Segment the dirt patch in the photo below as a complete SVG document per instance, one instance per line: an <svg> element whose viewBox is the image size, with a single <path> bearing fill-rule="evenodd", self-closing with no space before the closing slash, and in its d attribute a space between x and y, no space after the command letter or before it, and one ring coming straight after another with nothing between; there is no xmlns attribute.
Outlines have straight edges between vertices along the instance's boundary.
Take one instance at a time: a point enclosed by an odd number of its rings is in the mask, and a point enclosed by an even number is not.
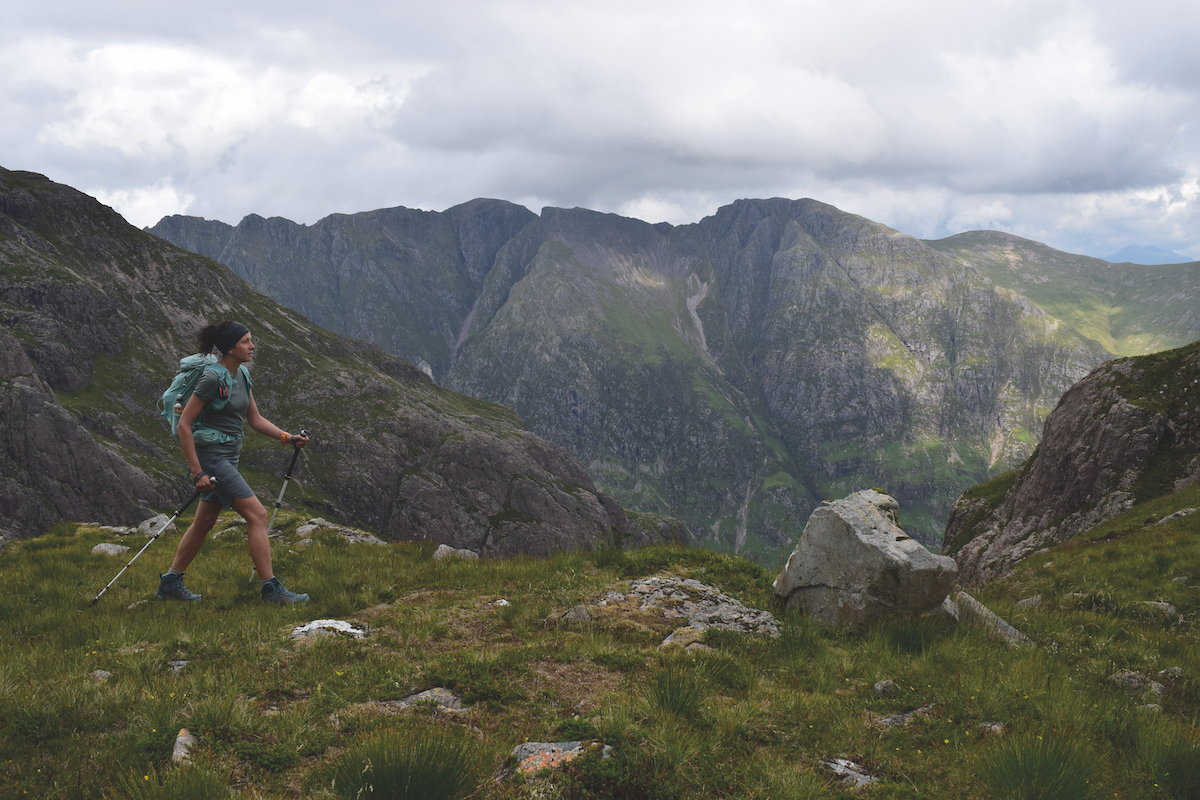
<svg viewBox="0 0 1200 800"><path fill-rule="evenodd" d="M549 695L557 704L575 714L584 714L599 708L604 698L624 688L627 682L624 675L587 662L576 662L565 664L552 661L540 661L531 666L527 680L530 693L536 695L540 693Z"/></svg>

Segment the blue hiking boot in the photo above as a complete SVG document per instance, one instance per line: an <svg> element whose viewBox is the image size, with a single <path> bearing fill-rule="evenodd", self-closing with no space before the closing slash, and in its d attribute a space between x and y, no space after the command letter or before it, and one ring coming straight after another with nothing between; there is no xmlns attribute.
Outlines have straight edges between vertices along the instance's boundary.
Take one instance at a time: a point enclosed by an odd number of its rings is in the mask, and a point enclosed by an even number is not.
<svg viewBox="0 0 1200 800"><path fill-rule="evenodd" d="M199 602L203 595L193 593L184 586L182 573L178 575L162 574L160 578L160 585L156 594L157 598L162 600L175 599L190 602Z"/></svg>
<svg viewBox="0 0 1200 800"><path fill-rule="evenodd" d="M295 593L284 587L277 577L272 577L262 587L262 597L264 601L287 605L301 604L309 601L309 595L305 593Z"/></svg>

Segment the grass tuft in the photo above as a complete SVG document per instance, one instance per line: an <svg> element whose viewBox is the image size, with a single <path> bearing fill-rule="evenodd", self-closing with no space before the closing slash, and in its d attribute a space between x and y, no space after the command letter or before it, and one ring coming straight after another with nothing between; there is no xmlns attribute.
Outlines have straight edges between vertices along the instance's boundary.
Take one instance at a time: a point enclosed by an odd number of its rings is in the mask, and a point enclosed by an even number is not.
<svg viewBox="0 0 1200 800"><path fill-rule="evenodd" d="M1072 736L1046 733L1013 737L1005 740L984 755L979 766L979 775L983 786L995 800L1084 800L1097 794L1097 788L1094 782L1100 770L1101 760L1088 748Z"/></svg>
<svg viewBox="0 0 1200 800"><path fill-rule="evenodd" d="M384 731L339 757L330 769L327 785L333 797L355 800L374 798L381 800L455 800L471 794L478 786L479 748L464 736L434 729L415 731Z"/></svg>

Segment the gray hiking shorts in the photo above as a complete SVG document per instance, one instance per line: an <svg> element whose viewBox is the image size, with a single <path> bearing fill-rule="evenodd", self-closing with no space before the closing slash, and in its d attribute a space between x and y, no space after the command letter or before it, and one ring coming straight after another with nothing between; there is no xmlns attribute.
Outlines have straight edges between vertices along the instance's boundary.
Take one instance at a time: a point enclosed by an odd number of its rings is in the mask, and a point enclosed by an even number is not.
<svg viewBox="0 0 1200 800"><path fill-rule="evenodd" d="M238 471L239 453L234 454L214 448L198 447L196 451L198 459L204 472L217 481L217 487L212 491L201 494L200 500L219 503L223 509L228 509L235 498L248 498L254 496L254 492Z"/></svg>

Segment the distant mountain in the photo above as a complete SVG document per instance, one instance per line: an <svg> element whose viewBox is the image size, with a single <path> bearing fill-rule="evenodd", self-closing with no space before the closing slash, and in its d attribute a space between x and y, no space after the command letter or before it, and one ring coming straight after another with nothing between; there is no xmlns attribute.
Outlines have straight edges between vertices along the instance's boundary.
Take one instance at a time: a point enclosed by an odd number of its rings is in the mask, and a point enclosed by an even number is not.
<svg viewBox="0 0 1200 800"><path fill-rule="evenodd" d="M1180 490L1200 480L1200 350L1199 342L1175 350L1107 362L1066 392L1046 422L1044 436L1035 455L1017 469L966 491L953 506L942 551L956 557L962 581L981 583L1004 574L1027 555L1070 539L1129 508Z"/></svg>
<svg viewBox="0 0 1200 800"><path fill-rule="evenodd" d="M390 538L427 540L499 555L583 548L614 538L645 541L646 529L630 524L617 502L597 491L587 471L562 448L524 431L510 409L438 388L419 370L371 344L326 331L257 292L223 265L178 248L128 225L117 213L81 193L33 173L0 170L0 538L36 534L63 520L134 523L185 498L189 490L182 455L156 412L155 403L175 373L179 358L192 352L191 335L204 321L233 317L249 324L259 347L253 372L256 402L268 417L288 428L313 427L316 433L286 501L368 527ZM274 496L290 452L256 435L247 438L243 461L252 486L264 496Z"/></svg>
<svg viewBox="0 0 1200 800"><path fill-rule="evenodd" d="M1129 263L1145 265L1154 265L1188 263L1190 259L1168 250L1154 246L1145 246L1129 245L1103 259L1113 263Z"/></svg>
<svg viewBox="0 0 1200 800"><path fill-rule="evenodd" d="M1119 356L1139 355L1181 346L1200 338L1200 263L1150 266L1112 263L1086 256L1065 253L1033 241L995 231L973 231L927 243L936 250L958 259L965 266L979 272L997 285L1012 290Z"/></svg>
<svg viewBox="0 0 1200 800"><path fill-rule="evenodd" d="M539 217L503 201L477 200L440 213L397 209L328 217L311 226L252 216L233 227L196 218L167 217L150 231L222 261L275 298L335 330L366 336L413 363L426 362L444 386L512 406L535 432L563 445L588 466L599 487L632 507L669 513L685 520L696 539L774 560L817 502L863 488L882 486L899 498L909 530L930 544L939 542L950 505L962 489L1022 462L1038 443L1043 420L1063 391L1108 356L1104 348L1017 293L999 287L958 255L814 200L742 200L693 225L655 224L580 209L545 209Z"/></svg>

